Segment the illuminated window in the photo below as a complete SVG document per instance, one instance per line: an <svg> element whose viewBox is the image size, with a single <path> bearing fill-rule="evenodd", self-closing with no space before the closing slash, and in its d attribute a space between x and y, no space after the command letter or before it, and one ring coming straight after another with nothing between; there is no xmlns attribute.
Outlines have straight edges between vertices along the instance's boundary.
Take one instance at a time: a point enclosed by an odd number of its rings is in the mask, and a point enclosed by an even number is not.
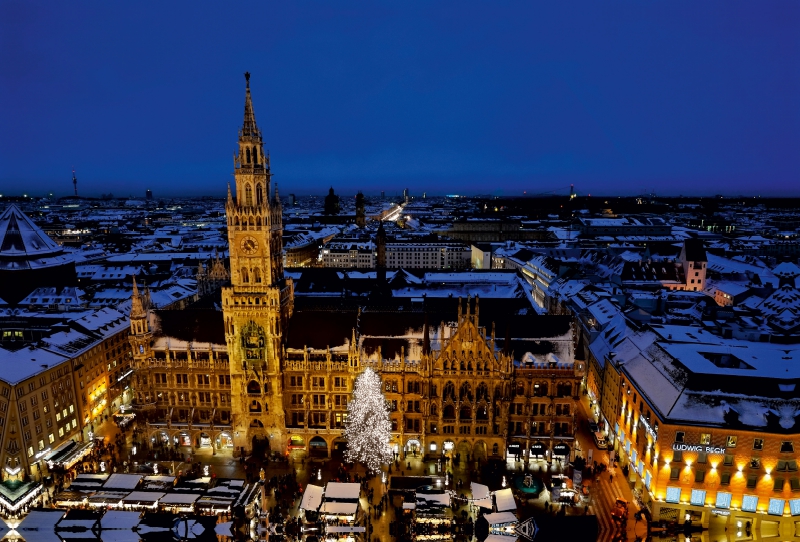
<svg viewBox="0 0 800 542"><path fill-rule="evenodd" d="M692 489L690 503L696 506L702 506L705 504L706 490Z"/></svg>
<svg viewBox="0 0 800 542"><path fill-rule="evenodd" d="M679 503L681 496L681 488L677 487L671 487L667 486L665 502L669 503Z"/></svg>
<svg viewBox="0 0 800 542"><path fill-rule="evenodd" d="M763 448L763 439L757 438L755 440L754 438L753 449L756 450L762 450Z"/></svg>
<svg viewBox="0 0 800 542"><path fill-rule="evenodd" d="M703 445L710 445L711 439L711 434L703 433L700 437L700 444Z"/></svg>
<svg viewBox="0 0 800 542"><path fill-rule="evenodd" d="M753 495L744 495L742 503L742 508L741 506L742 511L751 512L755 512L757 509L758 501L758 497Z"/></svg>
<svg viewBox="0 0 800 542"><path fill-rule="evenodd" d="M729 492L717 492L715 507L723 509L729 509L731 504L731 500L732 494Z"/></svg>

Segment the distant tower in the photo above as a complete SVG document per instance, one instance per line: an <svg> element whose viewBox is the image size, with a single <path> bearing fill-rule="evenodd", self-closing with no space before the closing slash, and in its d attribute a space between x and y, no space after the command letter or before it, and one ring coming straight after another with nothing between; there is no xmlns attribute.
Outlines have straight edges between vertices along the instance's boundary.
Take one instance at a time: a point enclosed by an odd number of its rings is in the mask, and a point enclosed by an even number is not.
<svg viewBox="0 0 800 542"><path fill-rule="evenodd" d="M324 213L327 215L337 215L340 211L340 205L339 196L335 195L333 187L329 188L329 194L325 197L324 208Z"/></svg>
<svg viewBox="0 0 800 542"><path fill-rule="evenodd" d="M74 195L77 196L78 196L77 185L77 180L75 172L75 170L73 167L73 174L72 181L74 188Z"/></svg>
<svg viewBox="0 0 800 542"><path fill-rule="evenodd" d="M364 228L366 225L365 202L365 198L362 192L359 191L356 197L356 225L360 228Z"/></svg>
<svg viewBox="0 0 800 542"><path fill-rule="evenodd" d="M147 188L146 193L146 200L151 200L153 199L153 195L151 190Z"/></svg>
<svg viewBox="0 0 800 542"><path fill-rule="evenodd" d="M152 379L148 378L149 368L149 360L153 358L152 349L152 341L153 335L150 325L149 311L150 305L147 295L140 294L134 276L133 281L132 302L129 317L131 329L129 339L132 348L135 389L133 404L135 409L143 409L147 410L155 408L155 396L151 387Z"/></svg>
<svg viewBox="0 0 800 542"><path fill-rule="evenodd" d="M409 201L409 189L407 188L405 188L403 192L403 198L405 203L407 204Z"/></svg>
<svg viewBox="0 0 800 542"><path fill-rule="evenodd" d="M385 198L385 191L381 191L381 200L384 200Z"/></svg>

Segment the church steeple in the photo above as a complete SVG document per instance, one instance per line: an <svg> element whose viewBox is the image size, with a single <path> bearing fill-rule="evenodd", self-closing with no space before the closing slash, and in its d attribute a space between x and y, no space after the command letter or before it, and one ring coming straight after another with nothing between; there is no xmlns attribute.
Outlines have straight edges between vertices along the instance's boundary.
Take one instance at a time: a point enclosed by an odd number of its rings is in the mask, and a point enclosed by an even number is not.
<svg viewBox="0 0 800 542"><path fill-rule="evenodd" d="M242 136L249 137L256 137L261 138L261 134L257 126L253 108L249 83L250 76L249 72L245 72L246 86L246 95L244 113L244 120L242 128Z"/></svg>

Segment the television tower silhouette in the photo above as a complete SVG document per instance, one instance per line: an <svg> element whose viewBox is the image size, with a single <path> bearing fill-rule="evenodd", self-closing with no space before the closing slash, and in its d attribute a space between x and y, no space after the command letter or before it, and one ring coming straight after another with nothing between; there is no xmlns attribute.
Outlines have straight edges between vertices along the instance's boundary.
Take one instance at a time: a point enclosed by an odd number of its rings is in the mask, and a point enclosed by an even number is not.
<svg viewBox="0 0 800 542"><path fill-rule="evenodd" d="M72 181L74 188L74 195L77 196L78 196L77 185L77 180L74 167L73 166L72 174L73 172Z"/></svg>

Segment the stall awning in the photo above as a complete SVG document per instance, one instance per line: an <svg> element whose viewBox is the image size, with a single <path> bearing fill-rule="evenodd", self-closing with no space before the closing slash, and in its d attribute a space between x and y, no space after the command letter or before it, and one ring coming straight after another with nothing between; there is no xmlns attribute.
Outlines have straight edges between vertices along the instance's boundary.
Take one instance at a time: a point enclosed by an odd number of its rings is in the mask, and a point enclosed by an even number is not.
<svg viewBox="0 0 800 542"><path fill-rule="evenodd" d="M168 493L159 500L159 504L167 506L180 505L190 505L200 498L200 494L184 493Z"/></svg>
<svg viewBox="0 0 800 542"><path fill-rule="evenodd" d="M516 536L509 536L494 534L490 534L483 542L516 542L519 538Z"/></svg>
<svg viewBox="0 0 800 542"><path fill-rule="evenodd" d="M153 505L158 502L161 498L165 496L165 493L161 492L134 491L122 499L124 504L133 504L135 503L149 505Z"/></svg>
<svg viewBox="0 0 800 542"><path fill-rule="evenodd" d="M362 526L326 526L326 532L331 533L347 533L351 532L356 533L365 532L366 528Z"/></svg>
<svg viewBox="0 0 800 542"><path fill-rule="evenodd" d="M351 515L355 514L358 508L358 503L356 502L351 503L345 502L326 502L322 504L321 512L325 513L341 515Z"/></svg>
<svg viewBox="0 0 800 542"><path fill-rule="evenodd" d="M120 474L116 473L111 475L110 475L103 487L108 489L134 490L144 477L143 475L129 474Z"/></svg>
<svg viewBox="0 0 800 542"><path fill-rule="evenodd" d="M512 491L509 487L498 491L495 494L497 509L499 512L508 511L516 511L517 507L514 499Z"/></svg>
<svg viewBox="0 0 800 542"><path fill-rule="evenodd" d="M302 500L301 499L300 509L316 511L318 510L322 501L323 493L323 487L310 484L305 489Z"/></svg>
<svg viewBox="0 0 800 542"><path fill-rule="evenodd" d="M141 517L141 512L109 510L104 514L100 520L100 526L102 530L131 530L139 524ZM105 541L105 535L103 537Z"/></svg>
<svg viewBox="0 0 800 542"><path fill-rule="evenodd" d="M451 496L449 492L444 493L416 493L416 501L418 502L423 501L430 504L434 504L440 506L449 506L451 502Z"/></svg>
<svg viewBox="0 0 800 542"><path fill-rule="evenodd" d="M416 508L416 504L415 503L407 502L403 502L402 508L405 510L413 510Z"/></svg>
<svg viewBox="0 0 800 542"><path fill-rule="evenodd" d="M500 512L496 513L486 514L483 516L490 525L495 525L512 523L516 523L518 520L515 514L510 512Z"/></svg>

